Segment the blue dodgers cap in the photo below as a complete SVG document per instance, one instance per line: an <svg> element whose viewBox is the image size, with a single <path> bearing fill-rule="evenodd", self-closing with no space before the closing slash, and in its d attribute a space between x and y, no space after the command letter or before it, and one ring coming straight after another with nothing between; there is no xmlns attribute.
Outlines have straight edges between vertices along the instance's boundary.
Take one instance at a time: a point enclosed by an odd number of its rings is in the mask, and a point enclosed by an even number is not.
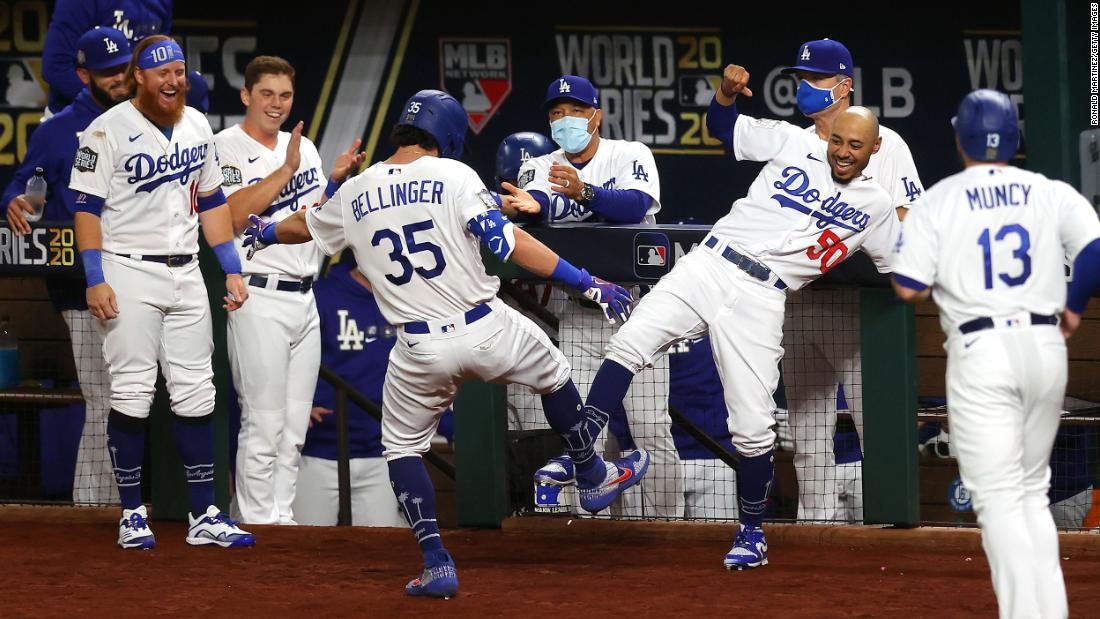
<svg viewBox="0 0 1100 619"><path fill-rule="evenodd" d="M145 48L137 59L136 64L139 69L145 70L155 68L174 61L185 62L185 58L182 49L176 41L170 39L157 42Z"/></svg>
<svg viewBox="0 0 1100 619"><path fill-rule="evenodd" d="M207 82L200 72L196 71L192 71L187 74L189 85L186 95L186 102L188 106L195 108L205 114L209 112L209 87Z"/></svg>
<svg viewBox="0 0 1100 619"><path fill-rule="evenodd" d="M595 108L599 108L598 91L590 81L582 77L571 75L564 75L549 84L543 108L550 108L555 101L562 99L570 99Z"/></svg>
<svg viewBox="0 0 1100 619"><path fill-rule="evenodd" d="M842 74L854 79L854 72L852 58L850 52L842 43L826 38L826 39L810 41L803 44L800 48L794 65L783 70L784 73L791 73L797 71L803 71L833 75Z"/></svg>
<svg viewBox="0 0 1100 619"><path fill-rule="evenodd" d="M95 71L126 65L130 61L131 51L130 44L126 36L119 30L109 27L96 27L83 34L76 43L76 61L77 67Z"/></svg>

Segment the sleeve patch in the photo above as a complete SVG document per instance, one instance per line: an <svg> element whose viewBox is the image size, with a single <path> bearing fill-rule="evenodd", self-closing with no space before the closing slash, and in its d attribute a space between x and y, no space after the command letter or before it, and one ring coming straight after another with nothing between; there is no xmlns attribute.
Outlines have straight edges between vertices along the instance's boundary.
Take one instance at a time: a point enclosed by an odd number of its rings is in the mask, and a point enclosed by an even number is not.
<svg viewBox="0 0 1100 619"><path fill-rule="evenodd" d="M521 174L517 181L518 187L522 189L532 181L534 180L535 175L535 171L532 167Z"/></svg>
<svg viewBox="0 0 1100 619"><path fill-rule="evenodd" d="M83 172L95 172L98 160L98 153L85 145L77 150L74 162L74 169Z"/></svg>
<svg viewBox="0 0 1100 619"><path fill-rule="evenodd" d="M478 199L485 205L487 209L498 209L498 204L487 189L481 189L477 194Z"/></svg>
<svg viewBox="0 0 1100 619"><path fill-rule="evenodd" d="M239 186L243 184L241 170L234 166L227 165L221 168L223 179L222 186Z"/></svg>

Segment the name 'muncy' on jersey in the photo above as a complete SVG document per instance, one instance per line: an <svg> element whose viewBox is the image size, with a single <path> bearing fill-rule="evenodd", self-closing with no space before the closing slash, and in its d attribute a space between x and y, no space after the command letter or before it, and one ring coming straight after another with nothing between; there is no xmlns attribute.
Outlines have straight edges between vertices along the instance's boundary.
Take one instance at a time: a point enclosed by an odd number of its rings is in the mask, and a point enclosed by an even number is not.
<svg viewBox="0 0 1100 619"><path fill-rule="evenodd" d="M496 209L496 204L473 169L458 161L425 156L405 165L377 163L345 183L333 198L320 207L307 211L306 222L315 241L327 255L351 246L361 271L371 283L380 309L389 324L399 325L413 321L427 321L458 315L495 297L500 280L486 274L477 238L467 229L467 222L488 209Z"/></svg>
<svg viewBox="0 0 1100 619"><path fill-rule="evenodd" d="M193 254L198 252L196 195L216 190L222 182L210 125L201 112L185 106L181 120L174 126L169 139L138 110L130 100L108 110L93 121L81 135L70 181L71 190L106 199L101 214L103 249L108 252L146 255Z"/></svg>
<svg viewBox="0 0 1100 619"><path fill-rule="evenodd" d="M558 164L577 168L578 176L583 182L606 189L638 190L650 196L652 200L644 219L644 223L655 223L654 215L660 210L660 182L653 155L647 146L639 142L600 138L599 145L593 158L579 167L568 161L563 150L559 149L549 154L529 159L521 167L517 181L519 187L528 191L540 191L550 198L549 221L557 223L599 220L598 216L586 207L553 190L548 176L551 165Z"/></svg>
<svg viewBox="0 0 1100 619"><path fill-rule="evenodd" d="M941 313L941 326L948 335L956 334L958 325L976 317L1001 317L1023 312L1045 315L1057 314L1064 308L1067 294L1064 265L1093 240L1100 237L1100 221L1088 202L1068 184L1010 166L976 165L945 179L928 189L909 212L897 247L896 274L934 287L934 296Z"/></svg>
<svg viewBox="0 0 1100 619"><path fill-rule="evenodd" d="M900 226L888 193L874 181L861 175L847 184L834 181L827 159L827 143L814 134L783 121L756 119L741 114L734 128L734 154L738 159L767 162L750 187L747 195L734 203L730 212L716 223L712 231L773 270L792 289L799 289L838 264L860 248L869 254L881 273L891 269L892 252Z"/></svg>
<svg viewBox="0 0 1100 619"><path fill-rule="evenodd" d="M283 165L287 145L292 134L280 131L275 149L270 149L253 139L237 124L218 133L215 137L223 178L223 192L228 195L261 181ZM284 219L300 209L316 206L322 199L327 179L323 173L321 160L314 144L303 136L300 147L301 161L294 175L261 216L276 222ZM297 245L276 245L254 254L252 260L246 260L247 252L243 247L243 234L235 239L245 273L268 274L280 273L299 278L317 275L322 255L316 244L311 242Z"/></svg>

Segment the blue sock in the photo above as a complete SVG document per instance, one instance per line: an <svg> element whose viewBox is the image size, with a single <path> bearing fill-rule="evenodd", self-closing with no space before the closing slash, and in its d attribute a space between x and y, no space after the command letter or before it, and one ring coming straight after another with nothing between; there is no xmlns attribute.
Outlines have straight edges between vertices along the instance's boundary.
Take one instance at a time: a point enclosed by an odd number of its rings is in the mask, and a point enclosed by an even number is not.
<svg viewBox="0 0 1100 619"><path fill-rule="evenodd" d="M599 410L606 426L610 413L621 407L634 377L631 371L614 361L605 359L602 363L589 390L586 406Z"/></svg>
<svg viewBox="0 0 1100 619"><path fill-rule="evenodd" d="M112 465L119 491L121 505L123 509L132 510L141 506L141 478L147 423L147 418L133 417L112 409L109 413L107 429L109 452L112 459Z"/></svg>
<svg viewBox="0 0 1100 619"><path fill-rule="evenodd" d="M398 501L424 556L425 563L429 568L436 563L444 550L436 517L435 491L424 464L421 456L409 456L387 461L391 484Z"/></svg>
<svg viewBox="0 0 1100 619"><path fill-rule="evenodd" d="M185 468L191 506L191 512L194 517L201 517L210 505L215 505L214 476L214 442L212 413L198 417L189 417L175 416L174 433L177 449Z"/></svg>
<svg viewBox="0 0 1100 619"><path fill-rule="evenodd" d="M770 449L765 453L752 457L740 456L740 466L737 472L739 491L740 522L747 527L761 527L767 500L774 473L774 449Z"/></svg>
<svg viewBox="0 0 1100 619"><path fill-rule="evenodd" d="M566 445L565 452L573 460L577 476L591 485L601 482L607 473L602 459L594 453L594 443L605 420L601 420L583 407L575 383L570 379L564 386L552 393L541 396L544 413L551 428L560 434Z"/></svg>

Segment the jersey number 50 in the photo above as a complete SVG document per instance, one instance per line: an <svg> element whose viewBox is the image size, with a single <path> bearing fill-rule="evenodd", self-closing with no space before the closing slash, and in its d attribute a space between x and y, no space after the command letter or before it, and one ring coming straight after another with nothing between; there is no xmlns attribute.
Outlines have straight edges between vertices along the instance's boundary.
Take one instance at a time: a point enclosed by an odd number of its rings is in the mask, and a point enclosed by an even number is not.
<svg viewBox="0 0 1100 619"><path fill-rule="evenodd" d="M431 279L441 274L447 265L441 249L438 245L427 241L417 242L414 235L420 231L430 230L434 228L434 221L429 220L407 224L401 228L404 244L402 242L402 236L392 229L379 229L372 238L371 244L376 247L380 245L383 240L390 242L392 248L388 257L402 268L401 274L395 275L385 274L386 279L395 285L403 285L411 281L414 271L425 279ZM425 252L431 254L435 264L430 268L414 267L404 252L406 246L410 255Z"/></svg>
<svg viewBox="0 0 1100 619"><path fill-rule="evenodd" d="M844 260L848 252L848 248L831 229L826 229L817 239L818 246L812 246L806 250L807 255L811 260L820 262L820 270L823 274Z"/></svg>
<svg viewBox="0 0 1100 619"><path fill-rule="evenodd" d="M1012 258L1021 262L1022 266L1018 274L1011 276L1006 273L999 273L998 278L1009 287L1013 287L1023 284L1029 277L1031 273L1031 258L1028 252L1031 244L1029 232L1022 226L1018 224L1011 224L1001 227L992 240L998 242L1004 241L1010 235L1016 235L1018 242L1017 247L1013 250ZM993 289L992 244L990 230L986 228L979 237L978 244L982 247L984 266L984 285L986 289Z"/></svg>

